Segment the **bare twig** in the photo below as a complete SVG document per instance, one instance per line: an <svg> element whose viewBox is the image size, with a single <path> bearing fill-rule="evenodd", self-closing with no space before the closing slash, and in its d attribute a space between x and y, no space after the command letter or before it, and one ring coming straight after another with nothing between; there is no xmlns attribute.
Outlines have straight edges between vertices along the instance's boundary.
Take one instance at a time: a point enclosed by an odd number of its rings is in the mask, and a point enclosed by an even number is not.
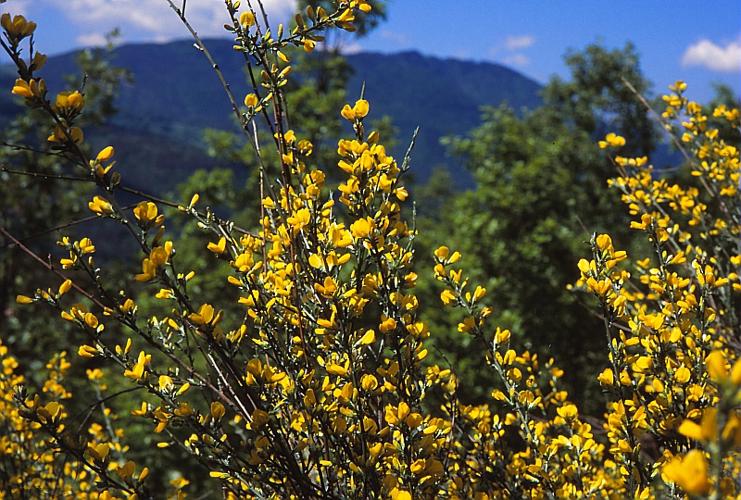
<svg viewBox="0 0 741 500"><path fill-rule="evenodd" d="M20 238L19 241L24 242L60 230L65 229L98 219L101 216L95 215L84 217L65 223L40 231ZM15 243L5 244L4 248L8 248L14 246ZM123 208L126 209L131 209L136 205L129 205Z"/></svg>
<svg viewBox="0 0 741 500"><path fill-rule="evenodd" d="M34 259L46 269L52 272L62 279L65 280L69 278L58 270L51 264L43 259L27 247L20 241L7 231L4 227L0 226L0 233L13 242L25 253ZM89 299L99 307L106 310L106 306L99 301L96 297L73 282L72 283L72 287L77 291Z"/></svg>

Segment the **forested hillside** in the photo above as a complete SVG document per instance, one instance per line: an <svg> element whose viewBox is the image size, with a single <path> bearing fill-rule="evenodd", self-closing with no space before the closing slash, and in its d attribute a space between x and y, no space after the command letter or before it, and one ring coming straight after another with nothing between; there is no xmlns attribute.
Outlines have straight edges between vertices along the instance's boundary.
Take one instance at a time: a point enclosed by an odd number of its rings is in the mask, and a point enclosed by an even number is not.
<svg viewBox="0 0 741 500"><path fill-rule="evenodd" d="M184 179L197 168L212 168L216 163L204 153L202 140L204 127L233 131L235 124L222 88L190 41L177 41L164 44L127 44L116 48L110 59L112 64L130 71L134 80L130 85L124 85L116 102L118 113L106 126L97 129L90 135L95 143L108 144L115 136L120 160L127 164L130 182L164 187L164 180L174 177ZM414 159L414 179L424 181L435 167L444 166L450 169L459 186L471 186L471 178L459 162L450 158L439 141L443 136L464 134L479 123L481 106L506 103L515 109L536 107L540 103L538 83L509 68L497 64L430 57L414 52L401 52L396 54L362 53L349 55L347 59L354 72L348 84L348 95L357 97L364 81L367 97L373 101L376 116L389 116L399 131L397 153L401 152L416 126L420 126ZM236 88L241 81L248 86L241 56L233 51L230 40L214 39L206 41L229 82ZM58 90L64 87L65 77L79 73L75 52L50 57L45 67L49 89ZM1 95L0 100L0 117L8 117L19 111L9 95ZM154 154L163 168L153 177L142 165ZM15 78L13 68L4 65L0 70L1 84L8 87Z"/></svg>

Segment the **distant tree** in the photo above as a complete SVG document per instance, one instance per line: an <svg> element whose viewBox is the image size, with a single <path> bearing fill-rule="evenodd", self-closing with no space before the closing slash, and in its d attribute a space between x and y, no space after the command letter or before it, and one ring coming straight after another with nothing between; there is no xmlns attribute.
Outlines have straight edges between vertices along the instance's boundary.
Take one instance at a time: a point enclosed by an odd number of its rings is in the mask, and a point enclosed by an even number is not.
<svg viewBox="0 0 741 500"><path fill-rule="evenodd" d="M610 227L625 227L625 215L614 208L618 195L607 188L607 179L614 175L615 167L595 144L609 129L626 137L632 154L649 154L655 147L657 136L649 114L625 81L642 94L650 87L641 72L635 49L629 45L618 51L591 45L581 52L569 53L565 59L570 71L570 79L554 78L543 88L543 107L520 114L506 107L484 109L481 125L464 137L445 139L453 154L461 158L475 179L477 189L458 195L453 208L437 216L438 230L431 240L445 240L465 255L466 264L491 292L497 323L512 327L536 351L556 357L572 376L570 382L580 391L585 390L583 374L590 369L591 357L605 342L597 333L602 320L589 312L567 288L579 275L571 264L585 249L592 231ZM468 360L469 352L458 336L438 338L438 346L457 365ZM491 375L480 369L471 369L467 374L470 383L462 385L480 396ZM433 322L456 322L456 318L440 314Z"/></svg>
<svg viewBox="0 0 741 500"><path fill-rule="evenodd" d="M628 43L621 49L607 49L599 45L591 45L580 51L567 53L565 59L570 75L568 82L555 76L543 90L544 107L554 112L552 116L557 122L589 134L594 138L619 130L625 133L627 148L625 154L644 154L653 150L656 145L657 136L652 118L645 106L636 96L636 92L647 98L651 85L641 71L639 57L632 43Z"/></svg>

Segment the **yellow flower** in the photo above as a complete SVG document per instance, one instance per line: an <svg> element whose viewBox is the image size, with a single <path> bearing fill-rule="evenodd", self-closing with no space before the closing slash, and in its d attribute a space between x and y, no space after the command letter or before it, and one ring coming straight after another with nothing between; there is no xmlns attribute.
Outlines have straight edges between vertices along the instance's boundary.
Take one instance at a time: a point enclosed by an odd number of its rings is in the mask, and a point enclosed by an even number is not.
<svg viewBox="0 0 741 500"><path fill-rule="evenodd" d="M222 312L217 313L212 305L208 304L202 304L197 313L190 313L189 318L194 324L202 326L216 325L221 320Z"/></svg>
<svg viewBox="0 0 741 500"><path fill-rule="evenodd" d="M690 379L691 373L689 369L684 365L677 369L674 375L675 380L681 384L687 383Z"/></svg>
<svg viewBox="0 0 741 500"><path fill-rule="evenodd" d="M78 244L82 254L89 254L95 252L95 247L91 239L85 237L80 240Z"/></svg>
<svg viewBox="0 0 741 500"><path fill-rule="evenodd" d="M88 450L93 458L97 461L102 461L106 460L110 449L110 445L106 443L102 443L95 445L90 445Z"/></svg>
<svg viewBox="0 0 741 500"><path fill-rule="evenodd" d="M313 40L306 38L302 42L304 50L308 53L312 52L316 46L316 42Z"/></svg>
<svg viewBox="0 0 741 500"><path fill-rule="evenodd" d="M250 11L246 11L241 14L239 18L239 23L245 28L249 28L255 24L255 18L254 14Z"/></svg>
<svg viewBox="0 0 741 500"><path fill-rule="evenodd" d="M353 11L350 9L345 9L340 15L338 19L338 23L351 23L355 19Z"/></svg>
<svg viewBox="0 0 741 500"><path fill-rule="evenodd" d="M368 13L372 11L372 5L366 0L356 0L356 4L358 9L365 13Z"/></svg>
<svg viewBox="0 0 741 500"><path fill-rule="evenodd" d="M71 141L77 144L82 143L84 139L83 131L78 127L72 127L68 130L57 125L53 130L52 134L47 139L49 142L60 143L67 141Z"/></svg>
<svg viewBox="0 0 741 500"><path fill-rule="evenodd" d="M450 252L449 248L446 246L439 246L434 252L435 257L440 261L444 261L448 256Z"/></svg>
<svg viewBox="0 0 741 500"><path fill-rule="evenodd" d="M726 358L723 352L719 350L715 350L710 353L705 360L708 373L713 381L720 382L728 378L728 370L726 362Z"/></svg>
<svg viewBox="0 0 741 500"><path fill-rule="evenodd" d="M625 145L626 143L625 139L621 136L617 135L613 133L608 133L604 140L598 142L598 144L601 149L605 149L609 147L615 148L620 147Z"/></svg>
<svg viewBox="0 0 741 500"><path fill-rule="evenodd" d="M741 386L741 358L737 359L732 368L730 377L733 384L737 386Z"/></svg>
<svg viewBox="0 0 741 500"><path fill-rule="evenodd" d="M578 415L578 411L577 407L573 404L567 404L557 408L557 414L561 417L567 420L573 419Z"/></svg>
<svg viewBox="0 0 741 500"><path fill-rule="evenodd" d="M226 238L221 237L217 243L209 242L207 246L208 250L218 255L223 254L226 248Z"/></svg>
<svg viewBox="0 0 741 500"><path fill-rule="evenodd" d="M146 366L148 366L151 360L151 355L146 354L142 351L141 351L134 366L130 369L126 369L124 372L124 376L133 380L138 381L142 379L144 375Z"/></svg>
<svg viewBox="0 0 741 500"><path fill-rule="evenodd" d="M706 494L710 488L710 483L708 477L708 464L703 451L693 449L683 458L676 458L665 464L661 470L665 478L681 487L687 493L693 495Z"/></svg>
<svg viewBox="0 0 741 500"><path fill-rule="evenodd" d="M361 378L361 382L360 384L363 390L370 392L375 390L378 386L378 380L374 375L370 374L366 374Z"/></svg>
<svg viewBox="0 0 741 500"><path fill-rule="evenodd" d="M341 116L349 121L353 121L364 118L368 114L369 110L369 105L368 101L364 99L361 99L356 101L353 107L348 104L344 105L341 111Z"/></svg>
<svg viewBox="0 0 741 500"><path fill-rule="evenodd" d="M158 381L158 386L160 390L168 390L172 388L173 386L173 379L169 376L164 374L159 376Z"/></svg>
<svg viewBox="0 0 741 500"><path fill-rule="evenodd" d="M147 224L151 222L157 218L158 213L158 209L155 203L149 201L145 201L139 203L133 210L134 216L139 222L143 224Z"/></svg>
<svg viewBox="0 0 741 500"><path fill-rule="evenodd" d="M55 100L55 105L58 111L62 113L75 113L80 111L84 105L84 98L79 91L76 90L71 92L62 92L58 94Z"/></svg>
<svg viewBox="0 0 741 500"><path fill-rule="evenodd" d="M614 377L612 369L607 368L601 372L598 377L598 381L603 385L609 386L613 385L614 381Z"/></svg>
<svg viewBox="0 0 741 500"><path fill-rule="evenodd" d="M98 352L96 348L88 345L83 345L78 348L78 355L81 357L88 358L92 358L96 356Z"/></svg>
<svg viewBox="0 0 741 500"><path fill-rule="evenodd" d="M303 208L296 211L293 215L288 217L286 221L296 232L301 230L304 227L309 224L311 217L311 213L307 208Z"/></svg>
<svg viewBox="0 0 741 500"><path fill-rule="evenodd" d="M356 101L355 105L353 107L353 113L356 119L363 118L368 115L369 109L369 105L368 101L364 99L361 99Z"/></svg>
<svg viewBox="0 0 741 500"><path fill-rule="evenodd" d="M371 329L370 329L358 340L358 344L363 346L372 344L375 340L375 331Z"/></svg>
<svg viewBox="0 0 741 500"><path fill-rule="evenodd" d="M393 488L390 493L391 499L394 500L413 500L411 495L408 491L399 489L397 488Z"/></svg>
<svg viewBox="0 0 741 500"><path fill-rule="evenodd" d="M32 87L29 83L22 79L18 78L15 83L12 89L12 94L21 96L26 98L30 98L34 96L34 92Z"/></svg>
<svg viewBox="0 0 741 500"><path fill-rule="evenodd" d="M16 298L16 303L21 304L29 304L34 302L34 299L25 295L17 295Z"/></svg>
<svg viewBox="0 0 741 500"><path fill-rule="evenodd" d="M327 372L332 375L345 376L348 372L347 366L340 365L336 363L329 363L326 367Z"/></svg>
<svg viewBox="0 0 741 500"><path fill-rule="evenodd" d="M344 118L349 121L354 121L355 119L355 114L352 108L347 104L345 104L341 111L341 116Z"/></svg>
<svg viewBox="0 0 741 500"><path fill-rule="evenodd" d="M608 250L612 248L612 241L610 235L606 234L600 234L595 238L595 242L597 246L600 250L604 251Z"/></svg>
<svg viewBox="0 0 741 500"><path fill-rule="evenodd" d="M107 146L98 153L96 157L96 160L100 162L104 162L109 160L114 156L115 152L114 148L111 146Z"/></svg>
<svg viewBox="0 0 741 500"><path fill-rule="evenodd" d="M200 197L198 193L195 193L191 198L191 199L187 208L190 209L192 209L196 204L199 201Z"/></svg>
<svg viewBox="0 0 741 500"><path fill-rule="evenodd" d="M170 483L175 489L180 490L184 488L190 484L190 481L184 478L185 477L180 477L170 481Z"/></svg>
<svg viewBox="0 0 741 500"><path fill-rule="evenodd" d="M383 320L382 320L380 324L379 325L379 329L383 334L393 331L396 327L397 325L397 321L393 318L387 318Z"/></svg>
<svg viewBox="0 0 741 500"><path fill-rule="evenodd" d="M480 286L477 286L473 294L473 302L477 302L483 298L486 294L486 289Z"/></svg>
<svg viewBox="0 0 741 500"><path fill-rule="evenodd" d="M72 285L72 281L68 279L63 282L60 285L58 289L58 295L61 296L65 294L71 289Z"/></svg>
<svg viewBox="0 0 741 500"><path fill-rule="evenodd" d="M149 258L144 258L141 265L142 269L142 272L135 275L135 280L139 282L144 282L152 280L156 275L157 268L156 267Z"/></svg>
<svg viewBox="0 0 741 500"><path fill-rule="evenodd" d="M99 196L94 196L93 200L87 204L91 211L99 215L105 215L109 214L113 212L113 208L110 202Z"/></svg>
<svg viewBox="0 0 741 500"><path fill-rule="evenodd" d="M456 298L455 294L451 291L451 290L447 289L441 292L440 297L443 304L447 305L454 301Z"/></svg>
<svg viewBox="0 0 741 500"><path fill-rule="evenodd" d="M252 108L256 107L259 101L259 100L256 94L252 93L246 95L244 99L244 103L248 108Z"/></svg>
<svg viewBox="0 0 741 500"><path fill-rule="evenodd" d="M217 401L210 404L210 412L212 417L217 420L222 418L225 413L225 408L223 404Z"/></svg>
<svg viewBox="0 0 741 500"><path fill-rule="evenodd" d="M99 320L97 318L94 314L88 312L84 314L83 319L86 325L92 329L96 329L97 328L99 324Z"/></svg>
<svg viewBox="0 0 741 500"><path fill-rule="evenodd" d="M717 408L713 407L714 408L707 408L703 413L700 425L690 420L684 420L678 429L679 433L694 440L706 442L714 439L717 433Z"/></svg>
<svg viewBox="0 0 741 500"><path fill-rule="evenodd" d="M323 268L324 264L322 259L320 255L318 254L311 254L308 260L310 266L315 269L319 269Z"/></svg>
<svg viewBox="0 0 741 500"><path fill-rule="evenodd" d="M23 15L16 15L11 18L10 13L4 13L0 18L0 24L10 37L17 40L31 35L35 31L37 24L31 21L27 21Z"/></svg>
<svg viewBox="0 0 741 500"><path fill-rule="evenodd" d="M374 226L374 221L370 218L363 218L365 219L360 219L351 224L350 229L353 236L357 239L367 238L370 234Z"/></svg>

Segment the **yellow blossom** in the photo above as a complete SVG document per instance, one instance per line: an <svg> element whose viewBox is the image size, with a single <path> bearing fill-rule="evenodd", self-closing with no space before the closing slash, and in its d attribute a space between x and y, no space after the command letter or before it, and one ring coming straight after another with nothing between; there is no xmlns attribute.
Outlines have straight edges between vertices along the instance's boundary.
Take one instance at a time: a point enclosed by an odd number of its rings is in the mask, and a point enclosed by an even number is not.
<svg viewBox="0 0 741 500"><path fill-rule="evenodd" d="M113 212L113 208L110 202L103 198L99 196L94 196L93 200L87 204L91 211L99 215L105 215L109 214Z"/></svg>
<svg viewBox="0 0 741 500"><path fill-rule="evenodd" d="M704 494L708 492L710 488L710 484L708 476L708 466L707 461L703 452L699 450L692 450L682 458L675 458L663 466L662 473L668 480L677 484L686 492L690 494L697 495Z"/></svg>

